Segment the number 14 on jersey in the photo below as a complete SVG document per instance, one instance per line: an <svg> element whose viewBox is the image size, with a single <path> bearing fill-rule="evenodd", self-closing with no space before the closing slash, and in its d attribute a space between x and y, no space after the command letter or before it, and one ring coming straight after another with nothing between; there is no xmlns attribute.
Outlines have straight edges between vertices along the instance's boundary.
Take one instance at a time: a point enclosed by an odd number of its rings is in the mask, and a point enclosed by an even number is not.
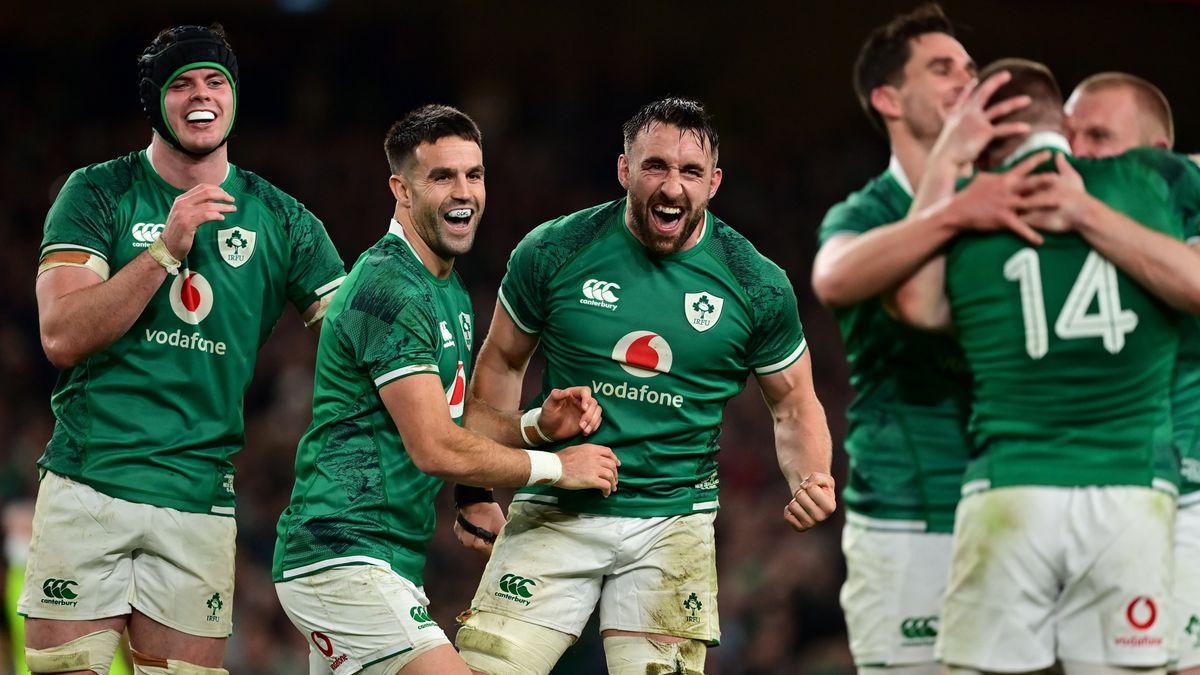
<svg viewBox="0 0 1200 675"><path fill-rule="evenodd" d="M1117 274L1113 264L1092 250L1085 261L1071 288L1054 325L1055 335L1062 340L1100 338L1106 351L1113 354L1119 353L1125 345L1125 336L1138 326L1138 317L1134 311L1121 308ZM1048 328L1039 257L1035 249L1025 247L1006 260L1003 270L1006 280L1018 282L1023 316L1026 351L1031 358L1037 360L1045 356L1049 347ZM1096 311L1089 313L1094 300L1096 305Z"/></svg>

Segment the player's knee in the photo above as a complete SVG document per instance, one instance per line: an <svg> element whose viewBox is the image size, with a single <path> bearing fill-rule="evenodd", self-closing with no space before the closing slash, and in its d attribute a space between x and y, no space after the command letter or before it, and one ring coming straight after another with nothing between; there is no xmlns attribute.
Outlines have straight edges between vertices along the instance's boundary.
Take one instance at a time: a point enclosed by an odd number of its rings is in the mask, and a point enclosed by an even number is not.
<svg viewBox="0 0 1200 675"><path fill-rule="evenodd" d="M179 660L156 657L131 649L134 675L229 675L228 671L222 668L206 667Z"/></svg>
<svg viewBox="0 0 1200 675"><path fill-rule="evenodd" d="M570 634L510 617L488 612L475 612L460 620L461 626L456 636L455 644L467 665L474 670L492 675L547 675L562 654L576 639Z"/></svg>
<svg viewBox="0 0 1200 675"><path fill-rule="evenodd" d="M650 673L666 675L703 675L707 648L704 643L696 640L686 640L679 642L667 642L639 636L612 636L604 639L604 647L609 675L646 675Z"/></svg>
<svg viewBox="0 0 1200 675"><path fill-rule="evenodd" d="M44 649L25 648L27 667L34 673L44 674L60 673L84 670L90 670L99 675L108 675L113 658L120 641L120 634L112 629L93 632L61 645Z"/></svg>

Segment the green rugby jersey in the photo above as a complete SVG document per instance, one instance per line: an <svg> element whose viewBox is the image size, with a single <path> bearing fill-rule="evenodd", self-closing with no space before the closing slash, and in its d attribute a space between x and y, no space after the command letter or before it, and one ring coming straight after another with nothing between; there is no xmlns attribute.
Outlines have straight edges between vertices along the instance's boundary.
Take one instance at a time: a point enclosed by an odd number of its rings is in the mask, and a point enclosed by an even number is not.
<svg viewBox="0 0 1200 675"><path fill-rule="evenodd" d="M1183 318L1180 325L1180 344L1171 394L1172 419L1174 426L1175 448L1180 460L1180 506L1200 503L1200 318L1188 316ZM1176 155L1182 161L1183 175L1173 181L1173 190L1184 193L1200 189L1200 167L1186 156ZM1184 224L1187 243L1194 247L1200 245L1200 213L1188 213ZM1187 206L1200 203L1200 199L1189 199L1184 197L1180 200Z"/></svg>
<svg viewBox="0 0 1200 675"><path fill-rule="evenodd" d="M338 287L345 269L321 222L294 199L255 174L231 165L221 187L236 199L237 212L199 227L181 274L167 277L129 331L106 349L61 372L50 401L57 425L38 465L124 500L192 512L234 515L233 466L230 459L244 444L243 399L253 373L257 354L289 301L301 311ZM113 274L145 250L162 232L175 197L184 194L157 175L143 151L76 171L69 177L47 216L41 255L64 251L88 252L105 260Z"/></svg>
<svg viewBox="0 0 1200 675"><path fill-rule="evenodd" d="M544 486L525 488L514 498L555 504L567 511L637 517L666 516L718 509L718 440L725 403L743 389L749 372L764 375L785 369L807 349L792 288L784 272L732 229L706 211L701 238L692 249L665 256L651 255L625 226L626 201L622 199L550 221L533 230L513 251L498 299L519 330L539 336L546 360L538 403L554 388L588 384L604 409L604 422L588 441L611 447L621 460L619 489L606 499L596 490L570 491Z"/></svg>
<svg viewBox="0 0 1200 675"><path fill-rule="evenodd" d="M1047 234L1043 245L1034 248L1010 233L962 235L948 252L946 282L954 322L976 380L971 430L980 452L968 468L964 489L1021 485L1154 485L1168 490L1176 478L1162 460L1173 456L1168 396L1178 345L1178 315L1088 246L1082 238L1074 234ZM1180 239L1193 195L1175 189L1180 167L1177 159L1158 150L1136 150L1119 157L1101 160L1071 159L1091 195L1146 226Z"/></svg>
<svg viewBox="0 0 1200 675"><path fill-rule="evenodd" d="M877 296L863 302L834 310L850 367L850 380L857 393L847 412L848 428L844 445L849 458L849 476L842 496L851 517L888 530L904 529L951 532L963 474L971 450L966 431L970 400L970 378L958 343L946 336L917 330L888 316ZM817 235L822 245L837 234L859 234L905 219L912 202L911 190L895 158L887 171L828 211Z"/></svg>
<svg viewBox="0 0 1200 675"><path fill-rule="evenodd" d="M419 470L413 463L377 390L399 379L422 372L439 375L454 422L461 424L470 367L473 315L469 297L456 271L444 280L427 271L394 219L388 234L359 258L330 306L321 331L315 375L313 421L298 445L296 460L296 481L289 506L279 518L273 568L274 581L293 579L336 566L368 564L386 567L421 586L427 545L435 526L434 498L444 482Z"/></svg>

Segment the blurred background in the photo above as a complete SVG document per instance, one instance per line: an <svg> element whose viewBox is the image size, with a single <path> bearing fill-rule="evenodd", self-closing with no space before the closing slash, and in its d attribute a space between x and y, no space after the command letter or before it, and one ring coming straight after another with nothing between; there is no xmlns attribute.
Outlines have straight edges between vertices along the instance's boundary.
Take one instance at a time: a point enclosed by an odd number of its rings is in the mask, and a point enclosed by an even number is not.
<svg viewBox="0 0 1200 675"><path fill-rule="evenodd" d="M0 12L0 262L0 504L5 514L5 564L19 568L36 481L35 462L52 430L47 398L57 375L40 350L33 288L42 226L48 208L70 171L147 146L151 131L137 104L135 58L161 27L222 21L240 58L242 97L229 157L296 196L320 217L348 265L384 233L392 210L381 139L391 122L422 102L451 103L473 116L484 130L489 199L476 249L456 264L472 293L480 331L489 322L509 251L528 230L547 219L621 196L615 177L621 123L647 101L674 93L705 100L720 131L725 182L710 208L786 269L794 285L835 443L835 477L844 478L844 410L852 394L839 338L830 314L814 300L808 279L818 225L826 209L885 168L889 150L857 106L850 84L852 60L869 30L917 2L474 2L391 2L336 0L212 0L203 4L138 0L40 3L15 0ZM837 595L844 573L839 547L841 516L802 536L789 531L779 515L789 496L775 463L770 421L753 382L728 406L721 453L722 511L717 521L723 642L708 654L709 674L852 673ZM1167 1L949 0L942 4L960 29L959 37L981 65L1001 56L1023 56L1048 63L1066 90L1092 72L1124 69L1159 84L1174 106L1180 150L1199 150L1194 38L1200 27L1200 4ZM307 645L279 609L269 575L275 523L291 492L295 443L309 421L314 339L289 311L262 352L246 401L247 445L237 459L239 539L235 629L225 661L231 673L305 674ZM484 561L459 547L450 529L453 509L445 493L426 586L434 618L452 635L455 615L468 605ZM598 642L591 628L556 671L584 675L605 672ZM11 668L11 638L0 638L0 674Z"/></svg>

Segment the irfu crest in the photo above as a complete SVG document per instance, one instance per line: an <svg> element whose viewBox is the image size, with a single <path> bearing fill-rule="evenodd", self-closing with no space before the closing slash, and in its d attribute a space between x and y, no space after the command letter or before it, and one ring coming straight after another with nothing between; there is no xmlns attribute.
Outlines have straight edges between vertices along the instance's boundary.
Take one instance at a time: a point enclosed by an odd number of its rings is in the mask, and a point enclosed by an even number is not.
<svg viewBox="0 0 1200 675"><path fill-rule="evenodd" d="M699 332L704 332L712 328L719 321L724 300L709 292L699 292L695 293L686 293L684 299L684 307L685 317L690 325Z"/></svg>
<svg viewBox="0 0 1200 675"><path fill-rule="evenodd" d="M253 254L256 241L256 232L240 227L233 227L217 231L217 240L219 252L222 259L232 267L237 268L245 264Z"/></svg>

